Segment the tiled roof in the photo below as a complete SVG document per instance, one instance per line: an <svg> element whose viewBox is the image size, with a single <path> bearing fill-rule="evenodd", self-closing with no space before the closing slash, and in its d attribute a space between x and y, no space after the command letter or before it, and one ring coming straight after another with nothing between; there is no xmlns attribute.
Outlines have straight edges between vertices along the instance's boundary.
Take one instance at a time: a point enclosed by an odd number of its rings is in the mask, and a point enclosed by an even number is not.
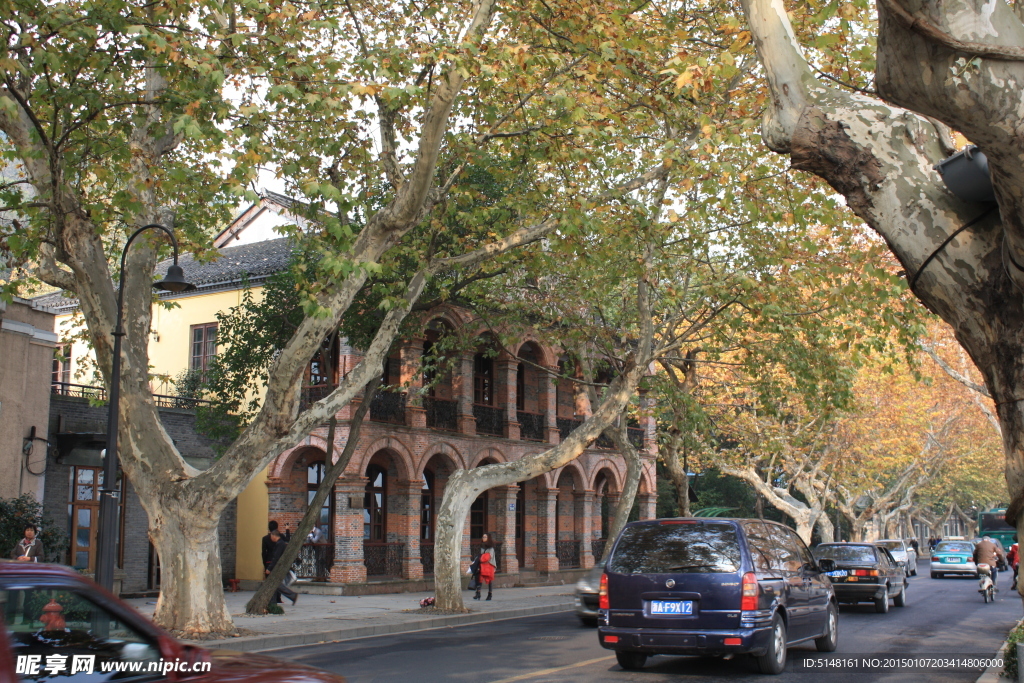
<svg viewBox="0 0 1024 683"><path fill-rule="evenodd" d="M190 253L183 255L178 259L186 280L202 290L218 289L218 284L224 288L236 286L244 275L253 280L259 280L287 268L293 248L288 237L276 239L220 249L220 256L210 262L197 262ZM68 310L77 307L78 299L68 298L58 291L32 299L37 304L59 310ZM167 259L157 264L154 273L156 280L163 277L173 259ZM189 294L169 295L178 298Z"/></svg>

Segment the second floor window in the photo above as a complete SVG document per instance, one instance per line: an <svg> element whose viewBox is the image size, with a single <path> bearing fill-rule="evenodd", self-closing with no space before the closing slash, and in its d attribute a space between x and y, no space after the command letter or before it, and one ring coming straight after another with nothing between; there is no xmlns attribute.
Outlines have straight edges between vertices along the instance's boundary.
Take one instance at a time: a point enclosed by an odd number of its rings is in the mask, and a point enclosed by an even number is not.
<svg viewBox="0 0 1024 683"><path fill-rule="evenodd" d="M54 350L54 354L52 370L52 384L62 383L66 384L71 382L71 344L58 346Z"/></svg>
<svg viewBox="0 0 1024 683"><path fill-rule="evenodd" d="M217 322L201 325L195 325L191 327L191 345L190 368L205 372L208 368L210 361L216 356L217 338Z"/></svg>
<svg viewBox="0 0 1024 683"><path fill-rule="evenodd" d="M474 403L484 405L494 405L494 375L493 360L479 353L474 356Z"/></svg>

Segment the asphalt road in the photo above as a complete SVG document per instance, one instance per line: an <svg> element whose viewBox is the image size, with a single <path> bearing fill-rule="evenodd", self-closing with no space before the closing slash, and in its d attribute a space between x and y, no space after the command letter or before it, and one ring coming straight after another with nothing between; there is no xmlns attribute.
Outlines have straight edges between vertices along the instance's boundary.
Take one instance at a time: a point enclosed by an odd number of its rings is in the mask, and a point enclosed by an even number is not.
<svg viewBox="0 0 1024 683"><path fill-rule="evenodd" d="M887 671L876 668L858 671L827 669L808 670L800 667L802 660L818 656L812 644L790 648L786 672L769 680L757 673L753 662L744 656L728 661L722 659L660 656L650 659L643 671L625 672L618 667L612 652L599 646L595 629L581 627L571 612L467 626L276 650L270 654L343 674L351 683L385 682L420 683L454 681L500 683L553 683L567 680L660 683L685 677L689 681L808 681L827 680L831 683L890 681L966 682L976 680L982 670L952 671L948 669L912 670L899 666ZM882 660L915 657L948 657L955 654L992 658L1012 626L1022 615L1022 603L1003 574L999 596L994 604L984 604L973 578L930 579L927 562L921 562L918 577L911 577L906 608L891 607L888 614L876 614L871 604L841 607L838 655Z"/></svg>

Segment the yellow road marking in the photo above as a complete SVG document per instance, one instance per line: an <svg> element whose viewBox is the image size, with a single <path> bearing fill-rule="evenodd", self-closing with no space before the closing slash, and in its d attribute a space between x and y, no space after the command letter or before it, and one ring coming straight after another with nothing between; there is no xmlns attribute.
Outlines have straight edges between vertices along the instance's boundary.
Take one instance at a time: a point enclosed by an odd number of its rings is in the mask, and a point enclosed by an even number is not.
<svg viewBox="0 0 1024 683"><path fill-rule="evenodd" d="M495 681L492 683L512 683L536 677L560 672L614 659L614 656L607 656L570 665L559 667L546 669L520 675Z"/></svg>

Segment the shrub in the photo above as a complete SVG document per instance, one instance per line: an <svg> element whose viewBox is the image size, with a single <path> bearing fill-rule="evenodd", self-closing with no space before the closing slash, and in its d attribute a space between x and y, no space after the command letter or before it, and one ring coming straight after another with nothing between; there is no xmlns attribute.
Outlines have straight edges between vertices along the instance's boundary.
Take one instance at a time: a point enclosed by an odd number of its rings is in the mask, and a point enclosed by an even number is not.
<svg viewBox="0 0 1024 683"><path fill-rule="evenodd" d="M1024 641L1024 620L1015 626L1010 632L1007 637L1007 646L1004 655L1004 670L1003 675L1013 680L1017 680L1018 676L1018 664L1016 643Z"/></svg>
<svg viewBox="0 0 1024 683"><path fill-rule="evenodd" d="M42 505L31 496L26 494L20 497L8 499L0 498L0 556L8 558L16 545L23 537L25 528L30 524L36 525L38 536L43 545L45 561L59 563L64 561L68 541L66 532L49 518L43 515Z"/></svg>

